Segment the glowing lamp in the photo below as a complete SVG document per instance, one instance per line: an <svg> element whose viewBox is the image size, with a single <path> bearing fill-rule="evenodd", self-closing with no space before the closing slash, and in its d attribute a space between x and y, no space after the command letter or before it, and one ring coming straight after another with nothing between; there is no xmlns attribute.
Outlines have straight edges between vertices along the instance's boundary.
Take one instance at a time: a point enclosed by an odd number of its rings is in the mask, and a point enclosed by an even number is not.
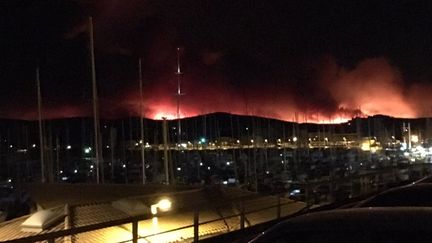
<svg viewBox="0 0 432 243"><path fill-rule="evenodd" d="M171 209L172 203L170 200L166 199L163 199L159 201L157 205L158 205L158 208L162 211L167 211Z"/></svg>
<svg viewBox="0 0 432 243"><path fill-rule="evenodd" d="M361 145L361 150L364 151L370 151L371 147L369 143L370 142L363 142Z"/></svg>
<svg viewBox="0 0 432 243"><path fill-rule="evenodd" d="M414 143L418 143L419 142L419 138L418 135L412 135L411 137L411 141Z"/></svg>
<svg viewBox="0 0 432 243"><path fill-rule="evenodd" d="M151 205L151 213L154 215L158 214L157 213L157 204L153 204L155 205Z"/></svg>
<svg viewBox="0 0 432 243"><path fill-rule="evenodd" d="M151 213L154 215L156 215L159 211L164 212L169 211L171 209L172 203L170 200L166 199L162 199L156 204L151 205Z"/></svg>

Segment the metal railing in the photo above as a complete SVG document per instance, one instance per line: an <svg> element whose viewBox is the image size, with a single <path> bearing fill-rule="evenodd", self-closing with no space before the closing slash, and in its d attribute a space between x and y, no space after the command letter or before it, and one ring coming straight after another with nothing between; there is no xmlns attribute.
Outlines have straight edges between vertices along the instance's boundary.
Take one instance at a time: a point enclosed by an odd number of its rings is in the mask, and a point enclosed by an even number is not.
<svg viewBox="0 0 432 243"><path fill-rule="evenodd" d="M123 241L118 241L118 243L122 243L131 242L136 243L140 239L146 239L152 237L190 228L193 228L193 242L197 242L200 238L199 227L206 224L210 224L218 221L222 221L233 218L239 218L239 230L246 228L246 215L254 213L258 213L267 210L276 208L276 212L273 218L266 221L282 218L281 217L281 208L284 206L297 203L293 201L282 203L280 197L277 197L277 204L248 211L245 211L245 203L253 200L240 201L240 213L233 214L228 216L222 216L215 219L199 222L200 211L195 209L193 216L193 224L187 225L164 231L146 235L139 235L138 232L139 221L151 219L151 216L147 214L116 220L83 226L69 228L52 232L44 233L16 239L5 241L5 243L15 243L13 242L27 243L41 241L52 242L56 242L56 239L62 238L66 239L68 237L68 242L80 242L74 239L77 234L85 233L115 226L122 226L126 224L132 224L131 238ZM229 232L231 231L228 226L226 231L219 231L219 233L225 232ZM229 205L233 206L237 203L232 201Z"/></svg>
<svg viewBox="0 0 432 243"><path fill-rule="evenodd" d="M284 206L296 203L297 202L292 201L285 203L281 203L281 198L277 196L277 202L275 205L264 207L258 209L252 210L245 212L244 209L244 202L241 203L241 208L240 213L235 214L201 222L199 222L199 210L194 211L194 223L192 224L173 229L152 234L138 237L138 239L144 239L164 234L185 229L192 228L194 233L193 242L198 242L200 236L199 231L199 227L202 225L214 223L216 222L233 218L239 218L239 229L235 229L232 231L244 229L246 225L246 219L248 214L257 213L271 209L276 208L276 212L275 217L267 221L281 218L281 208ZM224 232L230 232L229 228ZM130 242L128 241L122 241L121 243ZM253 226L250 223L249 226Z"/></svg>

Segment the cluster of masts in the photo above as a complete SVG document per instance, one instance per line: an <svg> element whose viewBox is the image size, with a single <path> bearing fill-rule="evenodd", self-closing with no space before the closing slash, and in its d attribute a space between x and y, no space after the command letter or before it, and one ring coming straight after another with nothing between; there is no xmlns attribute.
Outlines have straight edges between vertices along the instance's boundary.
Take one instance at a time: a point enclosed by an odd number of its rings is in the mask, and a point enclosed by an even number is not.
<svg viewBox="0 0 432 243"><path fill-rule="evenodd" d="M95 62L94 41L93 26L93 21L92 17L88 18L89 37L90 51L91 71L93 107L94 132L96 177L96 182L99 183L104 181L103 174L99 172L103 170L103 163L101 155L101 143L99 113L98 95ZM37 66L36 71L37 100L38 102L38 120L40 149L41 179L43 183L47 182L45 173L44 142L43 135L44 131L42 120L42 100L40 80L39 66ZM185 94L181 90L181 82L182 74L180 60L180 48L177 48L177 70L175 73L177 77L177 90L176 94L177 102L178 137L179 143L181 140L180 101L181 96ZM141 58L138 59L138 74L140 98L140 133L141 141L144 141L143 108L143 96L142 63ZM146 184L146 167L144 146L142 143L141 148L142 176L142 183ZM99 178L101 174L103 178ZM168 177L167 182L168 184Z"/></svg>

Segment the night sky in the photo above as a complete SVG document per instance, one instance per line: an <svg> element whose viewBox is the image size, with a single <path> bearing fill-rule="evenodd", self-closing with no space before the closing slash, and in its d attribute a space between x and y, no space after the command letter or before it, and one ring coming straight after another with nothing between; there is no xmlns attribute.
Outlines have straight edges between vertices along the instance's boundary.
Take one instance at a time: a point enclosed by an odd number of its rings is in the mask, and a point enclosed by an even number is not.
<svg viewBox="0 0 432 243"><path fill-rule="evenodd" d="M226 112L301 121L340 121L358 115L381 114L400 117L418 117L432 115L432 17L432 3L428 1L257 1L210 0L154 1L123 0L29 1L0 1L0 118L36 119L35 67L39 64L41 73L44 118L91 116L91 88L87 17L92 15L94 19L97 76L101 117L114 118L139 115L138 57L143 59L144 95L144 115L149 118L176 117L176 48L180 46L183 73L181 105L182 117L214 112Z"/></svg>

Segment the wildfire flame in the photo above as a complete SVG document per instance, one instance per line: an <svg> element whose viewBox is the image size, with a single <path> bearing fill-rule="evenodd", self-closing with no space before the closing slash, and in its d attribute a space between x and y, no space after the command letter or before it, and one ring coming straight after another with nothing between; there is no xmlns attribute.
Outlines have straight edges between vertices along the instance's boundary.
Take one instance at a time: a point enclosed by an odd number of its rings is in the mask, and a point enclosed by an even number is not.
<svg viewBox="0 0 432 243"><path fill-rule="evenodd" d="M350 70L339 67L331 59L320 66L321 73L311 89L311 95L299 93L295 88L282 86L270 87L264 82L255 86L246 84L240 89L231 85L222 77L207 77L204 82L202 76L192 74L185 77L183 89L187 95L182 96L180 102L180 118L188 117L217 112L224 112L241 115L250 115L304 123L341 123L346 122L354 117L362 117L379 114L405 118L411 118L430 115L431 110L428 106L432 101L430 94L432 87L425 85L415 85L406 87L398 70L392 66L383 58L365 60ZM142 116L152 119L177 119L177 98L174 93L175 88L174 84L166 81L156 80L155 85L146 87L142 110L140 105L139 92L132 90L126 93L125 97L105 97L100 104L100 114L102 118L110 118L131 116ZM86 104L57 105L43 106L43 115L44 119L69 117L92 116L91 107ZM0 116L9 118L26 119L37 119L36 107L29 109L17 105L4 107ZM317 99L315 94L324 94L321 100Z"/></svg>

